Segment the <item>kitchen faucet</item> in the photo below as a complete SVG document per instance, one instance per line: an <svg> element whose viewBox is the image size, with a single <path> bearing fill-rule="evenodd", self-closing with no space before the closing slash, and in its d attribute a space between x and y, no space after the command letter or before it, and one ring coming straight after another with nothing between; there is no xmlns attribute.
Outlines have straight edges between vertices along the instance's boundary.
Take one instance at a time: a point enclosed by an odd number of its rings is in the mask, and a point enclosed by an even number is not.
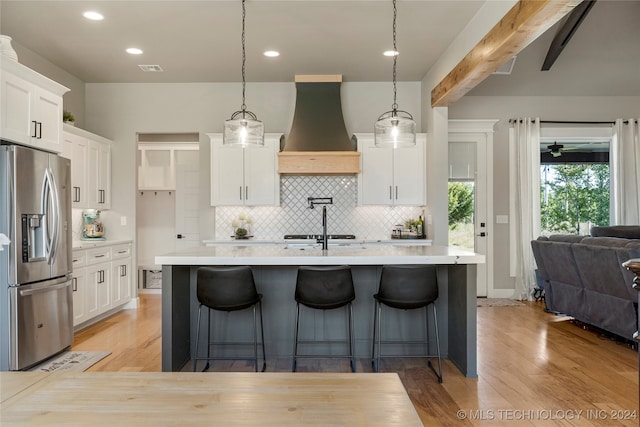
<svg viewBox="0 0 640 427"><path fill-rule="evenodd" d="M322 240L322 250L328 250L327 224L326 204L333 204L333 197L325 198L308 197L309 208L314 209L316 205L323 205L322 214L322 225L323 229Z"/></svg>

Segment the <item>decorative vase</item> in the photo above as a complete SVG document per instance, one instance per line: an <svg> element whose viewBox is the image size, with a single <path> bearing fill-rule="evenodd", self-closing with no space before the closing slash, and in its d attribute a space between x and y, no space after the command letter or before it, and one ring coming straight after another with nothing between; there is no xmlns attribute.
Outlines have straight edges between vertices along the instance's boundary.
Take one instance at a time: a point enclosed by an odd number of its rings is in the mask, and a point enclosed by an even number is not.
<svg viewBox="0 0 640 427"><path fill-rule="evenodd" d="M11 45L12 38L8 36L4 35L0 35L0 56L10 59L14 61L18 62L18 58L17 54Z"/></svg>

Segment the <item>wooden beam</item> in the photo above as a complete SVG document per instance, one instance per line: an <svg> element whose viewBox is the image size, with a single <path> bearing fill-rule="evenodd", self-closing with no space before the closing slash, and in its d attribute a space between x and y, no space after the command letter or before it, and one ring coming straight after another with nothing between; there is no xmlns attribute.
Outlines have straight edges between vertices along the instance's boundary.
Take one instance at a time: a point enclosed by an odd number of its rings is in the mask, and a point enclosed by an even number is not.
<svg viewBox="0 0 640 427"><path fill-rule="evenodd" d="M520 0L478 43L431 92L431 107L447 106L461 98L494 71L524 48L579 4L582 0Z"/></svg>
<svg viewBox="0 0 640 427"><path fill-rule="evenodd" d="M549 48L541 70L544 71L548 71L559 56L579 27L597 0L585 0L580 4L571 12L566 20L556 34Z"/></svg>
<svg viewBox="0 0 640 427"><path fill-rule="evenodd" d="M294 75L294 83L320 83L335 82L342 83L342 74L335 74L333 75Z"/></svg>

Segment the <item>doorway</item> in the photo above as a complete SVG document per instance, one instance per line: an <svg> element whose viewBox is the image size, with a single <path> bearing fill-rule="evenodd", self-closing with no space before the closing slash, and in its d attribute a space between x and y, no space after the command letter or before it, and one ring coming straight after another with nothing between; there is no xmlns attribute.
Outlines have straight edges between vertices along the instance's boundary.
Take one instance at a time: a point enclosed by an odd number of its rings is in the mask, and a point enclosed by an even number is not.
<svg viewBox="0 0 640 427"><path fill-rule="evenodd" d="M493 215L493 183L492 176L493 152L492 148L494 120L449 120L449 152L449 245L485 255L486 262L477 266L477 296L486 297L497 296L493 286L493 223L491 219Z"/></svg>
<svg viewBox="0 0 640 427"><path fill-rule="evenodd" d="M159 272L161 266L155 265L155 256L198 245L200 241L199 230L199 133L187 134L138 134L138 188L136 202L136 228L137 266L139 271ZM149 280L143 280L140 286Z"/></svg>

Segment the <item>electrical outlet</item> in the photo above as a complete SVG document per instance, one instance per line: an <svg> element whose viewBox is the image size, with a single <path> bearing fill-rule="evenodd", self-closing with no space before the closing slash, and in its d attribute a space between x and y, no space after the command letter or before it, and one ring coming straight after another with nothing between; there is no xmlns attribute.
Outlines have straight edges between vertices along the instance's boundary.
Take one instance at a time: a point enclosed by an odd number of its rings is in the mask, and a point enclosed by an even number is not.
<svg viewBox="0 0 640 427"><path fill-rule="evenodd" d="M126 226L127 224L127 217L125 216L121 216L120 221L120 222L122 226Z"/></svg>

